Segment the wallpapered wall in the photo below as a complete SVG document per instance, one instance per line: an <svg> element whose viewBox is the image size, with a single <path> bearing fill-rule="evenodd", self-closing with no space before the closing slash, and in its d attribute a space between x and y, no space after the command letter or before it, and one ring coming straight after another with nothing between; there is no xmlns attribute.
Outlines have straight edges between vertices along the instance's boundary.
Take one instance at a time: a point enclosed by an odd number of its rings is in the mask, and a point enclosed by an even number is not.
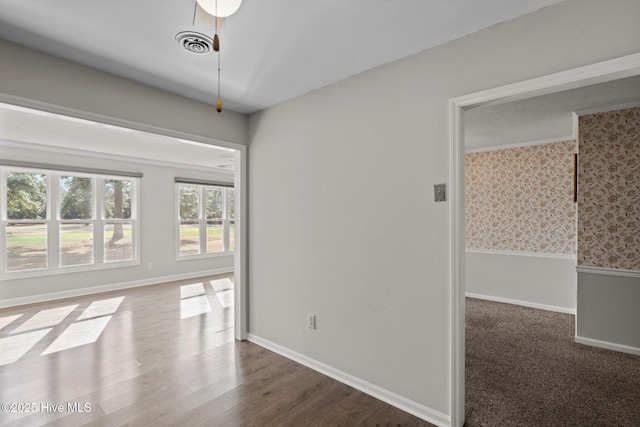
<svg viewBox="0 0 640 427"><path fill-rule="evenodd" d="M574 158L577 148L576 140L555 143L465 154L466 249L479 249L536 253L575 254L576 242L576 205L573 200Z"/></svg>
<svg viewBox="0 0 640 427"><path fill-rule="evenodd" d="M640 270L640 107L583 116L579 117L579 159L578 178L579 182L578 247L578 265L631 270Z"/></svg>

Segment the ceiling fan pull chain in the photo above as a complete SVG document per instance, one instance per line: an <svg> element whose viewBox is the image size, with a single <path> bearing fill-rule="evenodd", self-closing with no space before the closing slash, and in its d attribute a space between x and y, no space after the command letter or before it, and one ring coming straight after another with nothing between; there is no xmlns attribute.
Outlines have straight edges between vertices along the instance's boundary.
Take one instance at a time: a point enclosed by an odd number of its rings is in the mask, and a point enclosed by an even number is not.
<svg viewBox="0 0 640 427"><path fill-rule="evenodd" d="M218 95L216 103L216 109L218 113L222 113L222 101L220 95L220 51L218 29L218 21L219 19L217 11L218 0L216 0L215 5L216 10L215 23L215 32L213 46L214 51L216 51L218 55L217 81L218 87L217 89Z"/></svg>

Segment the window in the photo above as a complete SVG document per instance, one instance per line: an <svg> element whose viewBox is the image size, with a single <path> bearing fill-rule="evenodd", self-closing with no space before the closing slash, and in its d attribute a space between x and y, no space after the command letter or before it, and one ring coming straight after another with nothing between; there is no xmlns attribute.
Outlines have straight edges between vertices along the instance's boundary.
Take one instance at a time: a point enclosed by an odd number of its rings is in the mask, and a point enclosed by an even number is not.
<svg viewBox="0 0 640 427"><path fill-rule="evenodd" d="M227 254L235 251L235 218L234 214L235 206L235 196L233 188L187 183L177 183L178 215L178 251L179 257L196 256L204 256L214 254Z"/></svg>
<svg viewBox="0 0 640 427"><path fill-rule="evenodd" d="M74 270L85 270L125 264L137 264L137 234L136 203L138 178L87 173L31 169L7 166L0 168L2 183L2 236L2 275L37 275Z"/></svg>

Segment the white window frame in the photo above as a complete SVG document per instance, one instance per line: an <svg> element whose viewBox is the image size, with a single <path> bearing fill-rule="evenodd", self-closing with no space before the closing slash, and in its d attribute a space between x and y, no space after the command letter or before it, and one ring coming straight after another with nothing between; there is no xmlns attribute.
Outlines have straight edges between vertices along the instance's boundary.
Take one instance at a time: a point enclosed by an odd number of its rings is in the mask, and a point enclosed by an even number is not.
<svg viewBox="0 0 640 427"><path fill-rule="evenodd" d="M234 191L234 187L222 185L206 184L196 182L176 181L175 186L176 214L175 240L176 260L182 260L202 258L209 258L234 255L236 250L230 250L230 234L231 224L236 222L234 213L234 218L229 218L228 209L229 195L230 191ZM180 186L192 186L197 188L198 196L198 219L180 219ZM180 228L182 221L197 223L199 228L199 253L195 254L185 254L181 253L181 241ZM205 191L210 188L223 190L223 218L217 219L206 219L206 200ZM213 252L207 252L207 221L218 220L222 221L223 229L223 251Z"/></svg>
<svg viewBox="0 0 640 427"><path fill-rule="evenodd" d="M140 238L138 213L140 202L139 190L140 186L140 178L135 177L73 171L45 169L15 166L0 166L0 180L1 184L0 205L0 229L2 238L0 238L0 280L8 280L20 278L34 277L81 272L140 265ZM7 271L8 263L8 257L6 244L7 226L16 223L44 223L47 231L47 267L36 269L12 271ZM7 174L12 172L38 174L46 175L46 189L47 209L46 218L42 220L9 220L7 213ZM60 177L69 176L92 179L92 190L93 205L92 218L71 220L62 219L60 213ZM61 224L80 224L91 224L93 229L93 262L89 264L61 266L60 229ZM132 181L132 202L130 219L105 219L104 204L104 183L109 180ZM105 225L117 222L131 223L132 233L132 259L123 261L104 261L104 229Z"/></svg>

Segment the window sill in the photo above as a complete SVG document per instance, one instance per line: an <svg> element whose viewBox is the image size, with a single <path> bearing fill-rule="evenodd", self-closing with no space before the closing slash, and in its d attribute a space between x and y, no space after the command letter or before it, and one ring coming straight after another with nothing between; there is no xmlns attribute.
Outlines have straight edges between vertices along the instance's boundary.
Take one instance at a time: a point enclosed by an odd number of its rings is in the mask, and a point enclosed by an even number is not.
<svg viewBox="0 0 640 427"><path fill-rule="evenodd" d="M202 259L215 258L233 256L235 255L235 251L233 252L220 252L203 254L183 255L178 255L175 261L184 261Z"/></svg>

